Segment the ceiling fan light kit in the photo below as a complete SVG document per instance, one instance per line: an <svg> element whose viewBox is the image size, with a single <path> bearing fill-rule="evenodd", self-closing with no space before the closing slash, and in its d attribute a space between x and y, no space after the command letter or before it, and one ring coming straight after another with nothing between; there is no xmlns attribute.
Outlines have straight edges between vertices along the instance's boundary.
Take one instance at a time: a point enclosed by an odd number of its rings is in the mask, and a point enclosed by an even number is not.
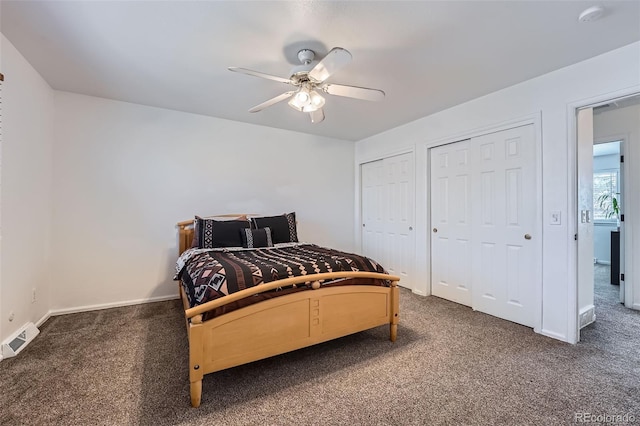
<svg viewBox="0 0 640 426"><path fill-rule="evenodd" d="M291 107L299 111L304 112L312 112L323 107L325 103L325 99L318 92L314 90L309 90L309 88L303 85L291 98L288 103Z"/></svg>
<svg viewBox="0 0 640 426"><path fill-rule="evenodd" d="M229 67L230 71L238 72L296 86L297 90L289 91L268 100L250 109L249 112L256 112L289 98L288 105L292 108L305 113L309 113L312 123L318 123L324 120L323 108L325 104L325 98L318 91L334 95L372 101L378 101L383 99L385 95L382 90L353 86L325 83L328 78L351 61L352 55L345 49L336 46L320 62L314 61L316 53L309 49L303 49L298 52L298 58L302 64L293 68L289 79L279 77L247 69L235 67Z"/></svg>

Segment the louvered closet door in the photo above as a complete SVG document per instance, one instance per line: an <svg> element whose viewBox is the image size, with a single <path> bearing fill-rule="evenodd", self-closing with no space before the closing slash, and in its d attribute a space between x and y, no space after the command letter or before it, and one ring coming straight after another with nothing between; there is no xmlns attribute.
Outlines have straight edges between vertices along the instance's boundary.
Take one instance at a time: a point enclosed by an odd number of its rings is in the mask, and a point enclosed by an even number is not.
<svg viewBox="0 0 640 426"><path fill-rule="evenodd" d="M471 179L469 141L462 141L457 143L441 146L431 150L430 174L431 178L431 215L432 291L433 295L466 305L471 307L471 220L470 203Z"/></svg>
<svg viewBox="0 0 640 426"><path fill-rule="evenodd" d="M541 236L535 234L536 212L535 140L533 126L529 125L495 133L431 149L431 204L432 294L470 306L476 310L528 326L533 326L535 309L535 278L539 260L535 240Z"/></svg>

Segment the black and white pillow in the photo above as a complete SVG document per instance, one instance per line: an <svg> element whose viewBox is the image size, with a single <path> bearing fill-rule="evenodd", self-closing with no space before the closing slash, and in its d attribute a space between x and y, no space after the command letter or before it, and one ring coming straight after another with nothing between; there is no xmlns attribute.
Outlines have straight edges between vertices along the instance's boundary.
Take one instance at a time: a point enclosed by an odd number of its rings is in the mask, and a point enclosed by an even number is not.
<svg viewBox="0 0 640 426"><path fill-rule="evenodd" d="M198 220L197 220L199 216L195 215L193 231L193 237L192 241L191 248L199 248L199 235ZM231 220L243 221L245 222L249 220L246 215L241 215L239 216L230 218L218 219L216 220L222 220L226 221ZM206 219L221 218L224 216L212 216L203 218L199 217L202 219Z"/></svg>
<svg viewBox="0 0 640 426"><path fill-rule="evenodd" d="M198 248L242 247L242 239L240 233L241 229L250 228L250 222L246 220L230 220L220 221L196 216L196 221L195 228L197 231Z"/></svg>
<svg viewBox="0 0 640 426"><path fill-rule="evenodd" d="M291 242L298 242L296 225L295 212L294 212L276 216L251 218L253 229L258 229L268 227L270 228L273 244Z"/></svg>
<svg viewBox="0 0 640 426"><path fill-rule="evenodd" d="M269 227L258 229L250 229L246 228L241 230L242 246L246 248L254 248L269 247L273 247L272 235Z"/></svg>

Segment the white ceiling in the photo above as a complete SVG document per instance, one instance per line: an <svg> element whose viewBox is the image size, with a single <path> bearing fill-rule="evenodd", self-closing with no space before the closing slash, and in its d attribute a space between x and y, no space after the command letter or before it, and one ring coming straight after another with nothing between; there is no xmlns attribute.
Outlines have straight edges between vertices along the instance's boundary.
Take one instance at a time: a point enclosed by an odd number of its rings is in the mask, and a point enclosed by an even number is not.
<svg viewBox="0 0 640 426"><path fill-rule="evenodd" d="M441 2L361 1L309 1L265 2L224 1L1 1L1 31L55 89L349 140L358 140L488 93L640 40L640 1L598 1L608 9L605 16L596 22L578 23L577 16L594 1L455 1ZM253 115L246 110L287 90L291 86L227 71L228 66L239 66L288 78L298 49L308 47L323 55L335 45L350 50L354 61L330 78L329 82L378 88L387 92L386 100L376 103L327 95L324 123L311 124L307 116L281 103Z"/></svg>

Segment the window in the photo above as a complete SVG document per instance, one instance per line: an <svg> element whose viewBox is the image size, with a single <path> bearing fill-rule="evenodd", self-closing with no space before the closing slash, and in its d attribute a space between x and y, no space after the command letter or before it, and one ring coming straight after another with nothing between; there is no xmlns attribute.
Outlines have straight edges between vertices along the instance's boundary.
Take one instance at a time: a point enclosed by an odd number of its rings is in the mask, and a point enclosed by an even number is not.
<svg viewBox="0 0 640 426"><path fill-rule="evenodd" d="M617 219L619 196L619 170L614 169L602 170L594 172L593 179L593 185L594 221L616 221Z"/></svg>

